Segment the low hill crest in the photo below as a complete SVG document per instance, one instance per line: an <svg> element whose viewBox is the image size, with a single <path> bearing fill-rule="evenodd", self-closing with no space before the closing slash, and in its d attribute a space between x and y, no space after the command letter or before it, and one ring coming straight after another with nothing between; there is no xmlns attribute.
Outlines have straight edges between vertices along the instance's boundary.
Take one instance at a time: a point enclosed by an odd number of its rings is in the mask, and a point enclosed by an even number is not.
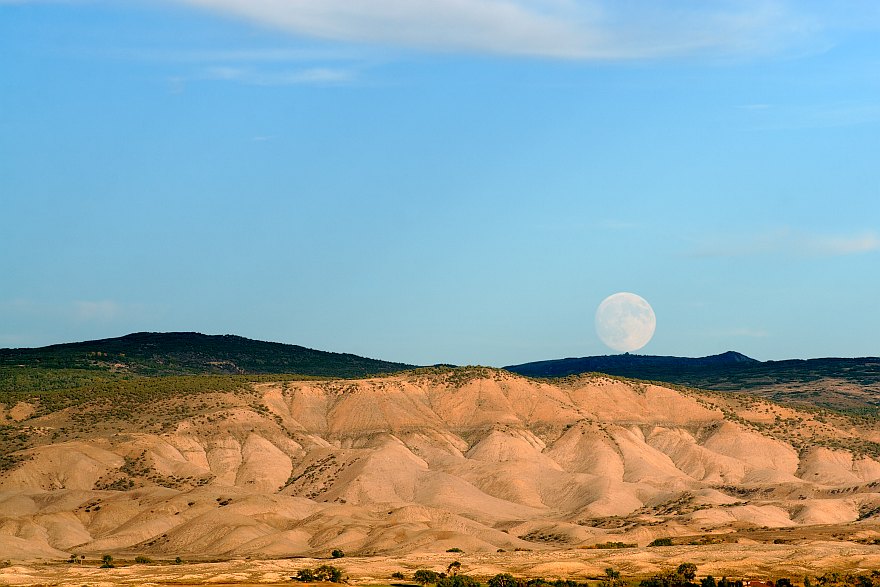
<svg viewBox="0 0 880 587"><path fill-rule="evenodd" d="M82 368L114 370L125 370L144 375L170 375L228 373L249 374L294 373L305 375L336 377L353 377L400 371L414 366L405 364L367 358L348 353L340 353L317 350L297 345L255 340L235 335L208 335L196 332L137 332L118 337L80 342L56 344L38 348L0 349L0 365L21 365L45 368Z"/></svg>

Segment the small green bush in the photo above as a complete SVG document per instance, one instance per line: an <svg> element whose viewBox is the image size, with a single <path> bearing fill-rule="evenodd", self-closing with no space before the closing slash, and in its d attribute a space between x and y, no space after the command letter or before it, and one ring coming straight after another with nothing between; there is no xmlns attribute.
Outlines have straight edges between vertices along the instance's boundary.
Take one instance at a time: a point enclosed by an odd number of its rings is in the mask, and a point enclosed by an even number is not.
<svg viewBox="0 0 880 587"><path fill-rule="evenodd" d="M134 558L135 563L140 564L148 564L154 562L149 558L145 556L139 555Z"/></svg>
<svg viewBox="0 0 880 587"><path fill-rule="evenodd" d="M517 580L512 575L505 573L498 573L487 581L488 587L517 587Z"/></svg>
<svg viewBox="0 0 880 587"><path fill-rule="evenodd" d="M461 574L452 575L440 578L436 583L437 587L480 587L480 583L475 579L467 575Z"/></svg>
<svg viewBox="0 0 880 587"><path fill-rule="evenodd" d="M413 580L421 585L436 584L440 577L439 574L433 571L425 569L420 569L415 572L413 576Z"/></svg>
<svg viewBox="0 0 880 587"><path fill-rule="evenodd" d="M321 565L314 569L305 568L298 571L296 576L291 578L303 582L326 582L339 583L343 582L344 578L342 570L330 565Z"/></svg>
<svg viewBox="0 0 880 587"><path fill-rule="evenodd" d="M345 556L344 552L342 550L338 549L334 549L331 553L331 557L334 558L341 558Z"/></svg>
<svg viewBox="0 0 880 587"><path fill-rule="evenodd" d="M464 552L461 548L457 547L454 547L447 549L446 552L453 553L462 553Z"/></svg>
<svg viewBox="0 0 880 587"><path fill-rule="evenodd" d="M647 545L650 547L665 546L672 546L673 544L671 538L666 537L664 538L657 538Z"/></svg>

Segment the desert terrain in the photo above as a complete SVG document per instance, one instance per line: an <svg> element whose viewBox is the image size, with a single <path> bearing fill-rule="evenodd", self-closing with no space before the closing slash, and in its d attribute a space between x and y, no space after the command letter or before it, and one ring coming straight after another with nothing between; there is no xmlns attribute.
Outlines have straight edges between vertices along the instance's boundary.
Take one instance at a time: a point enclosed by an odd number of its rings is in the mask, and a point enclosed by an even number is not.
<svg viewBox="0 0 880 587"><path fill-rule="evenodd" d="M73 407L48 409L36 401L0 406L7 443L21 433L29 438L28 447L10 454L0 479L0 559L11 563L0 572L0 580L10 584L59 583L288 582L293 571L340 548L348 555L338 563L355 582L389 582L391 572L445 567L454 557L474 576L490 576L502 570L525 576L591 577L612 565L631 575L648 574L685 559L714 574L800 575L831 568L857 570L880 568L880 460L880 427L872 419L781 405L750 396L704 392L596 375L541 382L491 368L430 368L368 379L260 382L232 390L196 392L129 403L98 398ZM96 569L102 553L126 562L141 554L157 561L186 560L184 565L156 564ZM87 556L85 565L60 563L72 554ZM649 546L657 538L669 538L675 547ZM627 548L595 548L612 543Z"/></svg>

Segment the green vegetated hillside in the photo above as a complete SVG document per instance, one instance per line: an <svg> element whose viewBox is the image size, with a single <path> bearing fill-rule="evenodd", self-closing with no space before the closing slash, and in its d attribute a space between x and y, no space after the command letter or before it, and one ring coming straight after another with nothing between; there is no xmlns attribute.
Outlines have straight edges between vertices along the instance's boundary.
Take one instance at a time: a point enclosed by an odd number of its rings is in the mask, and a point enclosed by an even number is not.
<svg viewBox="0 0 880 587"><path fill-rule="evenodd" d="M821 358L804 360L758 361L734 352L719 355L699 358L664 357L625 354L621 355L576 358L542 361L505 367L510 371L531 377L550 378L596 372L642 380L670 383L708 390L730 392L747 392L785 403L813 405L847 411L872 410L880 407L880 357L854 358Z"/></svg>
<svg viewBox="0 0 880 587"><path fill-rule="evenodd" d="M231 335L206 335L198 333L134 333L122 337L49 346L40 348L0 349L0 404L11 406L20 401L40 400L34 403L39 413L48 413L88 402L103 401L115 411L135 410L140 402L209 391L221 392L244 388L252 383L267 380L277 381L316 378L350 378L402 371L413 366L372 359L349 354L320 351L294 345L259 341Z"/></svg>
<svg viewBox="0 0 880 587"><path fill-rule="evenodd" d="M206 335L192 332L152 333L141 332L115 338L55 345L40 348L0 349L0 367L26 367L59 370L93 370L148 375L245 374L294 373L306 375L329 377L353 377L399 371L413 367L405 364L366 358L351 354L315 350L296 345L259 341L232 335ZM76 372L69 372L64 375L74 379L89 376Z"/></svg>

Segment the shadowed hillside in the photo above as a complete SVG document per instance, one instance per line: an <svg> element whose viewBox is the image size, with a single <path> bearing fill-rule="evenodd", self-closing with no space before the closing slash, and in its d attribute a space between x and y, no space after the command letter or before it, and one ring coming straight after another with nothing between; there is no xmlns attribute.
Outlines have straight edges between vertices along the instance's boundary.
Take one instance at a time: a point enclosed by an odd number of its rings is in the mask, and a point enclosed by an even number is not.
<svg viewBox="0 0 880 587"><path fill-rule="evenodd" d="M333 377L353 377L399 371L413 367L404 364L365 358L354 355L315 350L295 345L258 341L232 335L207 335L189 332L167 333L151 333L141 332L115 338L55 345L40 348L0 349L0 367L20 366L45 369L89 369L149 375L235 374L295 373L305 375Z"/></svg>

